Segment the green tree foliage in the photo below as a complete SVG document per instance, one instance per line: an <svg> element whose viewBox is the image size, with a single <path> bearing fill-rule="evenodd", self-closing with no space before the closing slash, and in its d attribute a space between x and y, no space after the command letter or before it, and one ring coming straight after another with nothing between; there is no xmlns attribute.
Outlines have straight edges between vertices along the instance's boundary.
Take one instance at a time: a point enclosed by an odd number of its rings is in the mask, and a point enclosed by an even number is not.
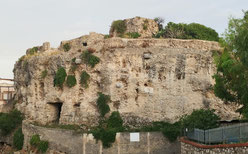
<svg viewBox="0 0 248 154"><path fill-rule="evenodd" d="M65 81L67 74L64 68L62 67L60 67L57 71L54 78L54 86L56 86L62 88L63 88L63 84Z"/></svg>
<svg viewBox="0 0 248 154"><path fill-rule="evenodd" d="M231 18L229 22L228 28L225 33L222 41L222 45L224 45L225 50L220 56L216 56L217 73L214 76L216 83L214 86L214 91L217 96L222 99L226 101L235 102L243 105L243 107L239 110L245 118L248 118L248 74L248 33L248 11L246 11L243 18L239 19Z"/></svg>
<svg viewBox="0 0 248 154"><path fill-rule="evenodd" d="M24 136L24 134L22 132L22 128L19 128L14 134L13 140L13 144L14 146L17 150L21 150L23 146Z"/></svg>
<svg viewBox="0 0 248 154"><path fill-rule="evenodd" d="M97 106L99 110L101 116L104 117L106 113L108 113L110 110L110 106L109 108L108 102L110 101L110 97L107 95L100 93L98 93L99 96L96 103L97 103Z"/></svg>
<svg viewBox="0 0 248 154"><path fill-rule="evenodd" d="M154 36L158 38L161 37L167 38L186 39L196 39L214 41L219 41L219 37L217 32L211 28L205 26L197 23L186 24L182 23L178 23L178 24L171 22L169 22L165 28L160 30L160 31Z"/></svg>
<svg viewBox="0 0 248 154"><path fill-rule="evenodd" d="M75 76L76 75L68 75L67 77L66 84L69 88L70 86L70 88L75 86L77 82Z"/></svg>
<svg viewBox="0 0 248 154"><path fill-rule="evenodd" d="M81 55L81 58L85 64L89 65L93 68L96 67L94 66L100 62L100 58L96 56L95 56L90 52L88 50L84 51Z"/></svg>
<svg viewBox="0 0 248 154"><path fill-rule="evenodd" d="M90 75L85 71L84 70L81 74L80 79L80 83L82 87L87 88L88 88L88 84L90 77Z"/></svg>
<svg viewBox="0 0 248 154"><path fill-rule="evenodd" d="M0 125L1 135L3 135L4 136L9 134L10 133L16 128L21 125L23 119L23 115L21 114L22 113L16 110L14 110L9 113L0 113Z"/></svg>
<svg viewBox="0 0 248 154"><path fill-rule="evenodd" d="M191 129L196 128L205 130L215 128L219 126L219 122L217 122L221 119L213 112L215 111L211 110L200 109L198 110L194 110L191 115L187 115L181 119L181 123L183 128L186 128Z"/></svg>

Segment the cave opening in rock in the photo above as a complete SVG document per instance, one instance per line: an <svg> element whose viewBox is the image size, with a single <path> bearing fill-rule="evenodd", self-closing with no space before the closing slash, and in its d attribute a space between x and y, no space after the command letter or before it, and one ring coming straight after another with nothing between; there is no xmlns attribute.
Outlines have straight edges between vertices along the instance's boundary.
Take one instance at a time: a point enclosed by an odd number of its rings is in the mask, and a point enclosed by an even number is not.
<svg viewBox="0 0 248 154"><path fill-rule="evenodd" d="M59 123L61 116L62 107L63 103L61 102L52 102L48 103L50 105L51 113L51 117L50 121L55 123Z"/></svg>

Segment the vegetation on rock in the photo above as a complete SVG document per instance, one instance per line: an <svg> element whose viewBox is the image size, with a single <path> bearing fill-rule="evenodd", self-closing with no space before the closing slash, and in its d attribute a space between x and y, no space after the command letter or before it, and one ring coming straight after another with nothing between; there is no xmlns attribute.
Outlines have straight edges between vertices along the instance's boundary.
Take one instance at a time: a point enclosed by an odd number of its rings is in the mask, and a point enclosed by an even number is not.
<svg viewBox="0 0 248 154"><path fill-rule="evenodd" d="M81 74L80 79L80 83L82 87L87 88L88 88L88 84L90 77L90 75L85 71L84 70Z"/></svg>
<svg viewBox="0 0 248 154"><path fill-rule="evenodd" d="M104 117L106 113L108 113L110 111L110 107L109 107L108 103L110 100L110 96L100 93L98 93L99 96L96 103L97 103L97 106L99 110L101 116Z"/></svg>
<svg viewBox="0 0 248 154"><path fill-rule="evenodd" d="M39 145L40 141L40 136L37 134L36 134L32 136L29 143L30 143L31 146L37 147Z"/></svg>
<svg viewBox="0 0 248 154"><path fill-rule="evenodd" d="M93 55L90 51L87 50L83 52L81 56L81 58L85 64L89 65L93 68L96 67L94 66L100 62L100 58L98 58L98 57Z"/></svg>
<svg viewBox="0 0 248 154"><path fill-rule="evenodd" d="M71 48L70 44L68 43L67 43L63 45L63 48L65 52L68 52Z"/></svg>
<svg viewBox="0 0 248 154"><path fill-rule="evenodd" d="M64 68L62 67L60 67L57 71L54 78L54 86L56 86L62 88L63 88L63 84L65 81L67 74Z"/></svg>
<svg viewBox="0 0 248 154"><path fill-rule="evenodd" d="M67 77L66 84L69 88L70 86L70 88L75 86L77 82L75 76L76 75L68 75Z"/></svg>
<svg viewBox="0 0 248 154"><path fill-rule="evenodd" d="M24 134L22 132L22 128L20 128L14 133L13 140L13 145L15 149L20 150L22 149L23 145L24 138Z"/></svg>
<svg viewBox="0 0 248 154"><path fill-rule="evenodd" d="M118 36L122 36L125 32L127 27L126 28L126 24L124 20L116 20L115 22L114 20L111 26L111 31L116 31L118 35Z"/></svg>
<svg viewBox="0 0 248 154"><path fill-rule="evenodd" d="M112 112L111 116L106 120L102 122L100 122L100 125L96 128L92 130L92 133L95 139L97 140L101 140L104 148L107 148L111 146L111 144L115 142L116 134L118 132L120 132L124 130L123 125L123 121L119 113L120 112Z"/></svg>
<svg viewBox="0 0 248 154"><path fill-rule="evenodd" d="M184 116L180 121L181 121L183 128L186 128L191 129L196 128L205 130L215 128L219 126L218 120L219 122L220 118L214 113L214 110L212 110L206 109L208 110L202 109L198 109L200 110L195 110L189 115Z"/></svg>
<svg viewBox="0 0 248 154"><path fill-rule="evenodd" d="M22 113L16 110L14 110L9 113L0 113L0 125L1 135L3 135L4 136L9 134L15 129L19 126L21 125L23 118L23 117Z"/></svg>
<svg viewBox="0 0 248 154"><path fill-rule="evenodd" d="M157 38L161 37L166 38L186 39L196 39L214 41L219 41L219 37L217 32L211 28L205 26L197 23L186 24L182 23L178 23L178 24L171 22L169 22L165 27L165 28L160 30L155 36Z"/></svg>
<svg viewBox="0 0 248 154"><path fill-rule="evenodd" d="M38 47L33 47L33 48L28 50L27 53L27 54L32 55L33 55L38 52Z"/></svg>
<svg viewBox="0 0 248 154"><path fill-rule="evenodd" d="M243 106L239 111L247 120L248 116L248 90L247 92L248 84L248 42L248 11L245 11L242 19L231 18L229 22L228 29L227 29L221 42L224 48L224 52L219 55L215 57L217 68L217 73L214 75L215 81L214 89L215 95L225 101L233 102L241 104Z"/></svg>

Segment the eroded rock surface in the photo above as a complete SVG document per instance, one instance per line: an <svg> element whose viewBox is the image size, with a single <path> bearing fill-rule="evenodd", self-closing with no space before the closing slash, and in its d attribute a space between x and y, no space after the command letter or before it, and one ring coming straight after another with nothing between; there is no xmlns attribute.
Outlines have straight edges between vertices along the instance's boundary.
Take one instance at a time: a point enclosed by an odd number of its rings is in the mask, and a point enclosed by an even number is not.
<svg viewBox="0 0 248 154"><path fill-rule="evenodd" d="M168 121L172 122L178 120L182 115L191 113L194 109L207 108L213 108L221 116L222 120L236 119L240 115L235 112L237 106L229 105L224 103L215 97L211 90L214 82L212 77L216 70L212 56L213 52L220 49L219 45L215 42L195 40L159 39L128 39L116 38L104 39L104 35L93 33L70 41L63 41L58 49L45 48L48 49L33 56L27 56L16 63L14 71L16 84L16 92L18 100L17 106L26 116L27 120L34 120L41 123L48 123L57 120L61 123L66 124L84 124L89 126L96 125L98 121L99 113L96 106L96 101L98 97L98 91L111 96L111 100L110 107L112 112L118 110L126 123L133 126L142 125L154 121ZM90 48L95 49L94 55L100 57L100 63L93 68L85 65L77 60L77 68L75 72L77 83L76 87L69 88L64 84L63 90L55 87L53 82L56 71L61 66L65 68L68 74L72 74L70 70L73 58L79 59L82 52ZM85 69L90 75L89 87L86 89L79 84L80 79L80 75ZM71 47L69 51L65 52L62 46L69 42ZM47 77L41 78L43 70L47 70Z"/></svg>

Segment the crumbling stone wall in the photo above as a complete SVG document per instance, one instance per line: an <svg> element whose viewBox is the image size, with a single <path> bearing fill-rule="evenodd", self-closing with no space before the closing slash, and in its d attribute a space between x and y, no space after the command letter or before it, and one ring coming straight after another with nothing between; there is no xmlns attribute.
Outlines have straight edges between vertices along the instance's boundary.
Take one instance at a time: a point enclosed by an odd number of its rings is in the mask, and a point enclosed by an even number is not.
<svg viewBox="0 0 248 154"><path fill-rule="evenodd" d="M133 39L115 38L105 39L103 34L90 33L90 35L83 36L72 40L62 42L59 48L49 48L32 56L27 56L17 62L14 69L17 104L16 105L25 115L28 120L35 121L43 124L52 122L57 118L59 118L59 123L66 124L83 124L87 126L97 125L99 114L96 104L99 91L112 97L110 105L111 111L119 111L125 123L131 126L138 126L148 124L153 121L166 121L173 122L179 119L182 115L191 113L194 109L207 108L215 109L217 114L221 116L222 120L228 120L240 117L235 111L237 106L229 105L224 103L215 97L211 89L214 82L212 77L216 70L214 64L212 55L214 51L220 50L219 43L215 42L196 40L158 39ZM76 86L70 88L65 85L62 90L54 86L53 80L57 70L60 67L64 67L69 75L73 57L79 59L77 65L78 67L74 73L77 80ZM95 49L94 55L100 57L100 63L93 68L86 65L80 61L80 57L81 53L89 48ZM85 89L79 84L81 72L85 70L90 74L89 88ZM63 46L67 43L71 46L70 50L65 53ZM47 76L44 78L40 78L43 70L47 70ZM61 103L61 110L57 105ZM59 109L59 117L56 114Z"/></svg>

